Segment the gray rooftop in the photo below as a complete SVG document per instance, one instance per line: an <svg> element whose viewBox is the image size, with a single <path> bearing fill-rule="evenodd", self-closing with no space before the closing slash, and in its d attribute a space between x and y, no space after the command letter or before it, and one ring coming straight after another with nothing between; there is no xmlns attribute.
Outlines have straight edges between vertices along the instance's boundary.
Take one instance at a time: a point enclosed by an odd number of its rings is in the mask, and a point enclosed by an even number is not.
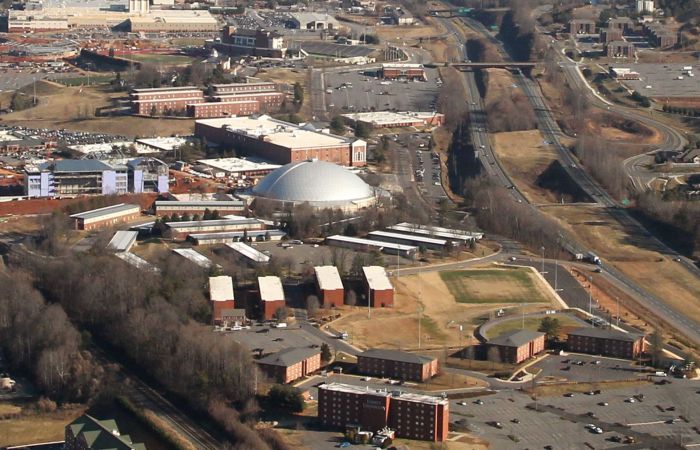
<svg viewBox="0 0 700 450"><path fill-rule="evenodd" d="M212 226L222 226L245 225L259 224L261 222L257 219L249 218L251 219L228 219L206 220L195 221L179 222L168 222L167 226L172 229L182 229Z"/></svg>
<svg viewBox="0 0 700 450"><path fill-rule="evenodd" d="M522 329L519 330L513 330L500 335L495 338L488 341L488 344L509 347L520 347L528 343L545 335L545 333Z"/></svg>
<svg viewBox="0 0 700 450"><path fill-rule="evenodd" d="M358 357L362 357L395 361L408 363L421 364L432 362L435 358L403 351L384 349L370 349L359 354Z"/></svg>
<svg viewBox="0 0 700 450"><path fill-rule="evenodd" d="M118 230L109 242L107 246L110 249L118 251L128 251L136 240L138 235L138 231L130 231Z"/></svg>
<svg viewBox="0 0 700 450"><path fill-rule="evenodd" d="M66 172L101 172L107 170L112 170L111 166L101 161L92 159L70 160L64 159L45 163L40 165L40 170L51 170L55 173Z"/></svg>
<svg viewBox="0 0 700 450"><path fill-rule="evenodd" d="M245 206L245 202L241 200L223 201L212 200L200 201L179 201L161 200L157 200L155 203L156 208L164 206L191 207L209 207L213 208L222 207L241 207Z"/></svg>
<svg viewBox="0 0 700 450"><path fill-rule="evenodd" d="M592 327L583 327L574 330L568 333L569 337L573 335L578 336L598 338L615 340L633 342L641 338L642 336L636 334L628 333L611 329L607 329Z"/></svg>
<svg viewBox="0 0 700 450"><path fill-rule="evenodd" d="M321 353L318 348L308 347L294 347L281 350L278 352L267 356L257 361L261 364L288 367Z"/></svg>

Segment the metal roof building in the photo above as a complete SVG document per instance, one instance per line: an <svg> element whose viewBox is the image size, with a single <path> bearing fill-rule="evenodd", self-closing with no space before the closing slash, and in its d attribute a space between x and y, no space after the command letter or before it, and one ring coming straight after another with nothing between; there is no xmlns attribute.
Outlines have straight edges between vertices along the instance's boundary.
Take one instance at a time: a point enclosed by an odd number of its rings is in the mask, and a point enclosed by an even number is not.
<svg viewBox="0 0 700 450"><path fill-rule="evenodd" d="M242 242L233 242L225 245L251 261L255 263L261 263L259 264L269 263L270 257L260 252L254 248Z"/></svg>
<svg viewBox="0 0 700 450"><path fill-rule="evenodd" d="M183 257L189 260L195 264L205 269L209 269L213 265L212 261L208 258L192 249L186 248L181 248L179 249L173 249L173 253L174 252Z"/></svg>
<svg viewBox="0 0 700 450"><path fill-rule="evenodd" d="M413 258L418 251L418 247L375 240L339 235L328 236L325 240L326 244L329 245L350 248L362 251L370 251L374 250L389 254L399 255L406 258Z"/></svg>
<svg viewBox="0 0 700 450"><path fill-rule="evenodd" d="M107 245L107 248L119 252L128 252L136 241L138 235L138 231L125 231L121 230L116 232L112 238Z"/></svg>
<svg viewBox="0 0 700 450"><path fill-rule="evenodd" d="M395 233L383 231L373 231L368 233L368 237L380 241L391 242L400 244L413 245L429 249L438 250L445 248L448 244L447 240L422 236L414 236L406 234Z"/></svg>
<svg viewBox="0 0 700 450"><path fill-rule="evenodd" d="M147 261L140 257L129 252L119 252L114 255L119 258L128 264L140 270L148 271L156 273L161 271L160 269L154 266Z"/></svg>
<svg viewBox="0 0 700 450"><path fill-rule="evenodd" d="M483 239L483 233L458 230L435 226L415 224L413 223L403 222L396 225L388 227L389 230L416 235L433 236L453 240L457 240L466 242Z"/></svg>
<svg viewBox="0 0 700 450"><path fill-rule="evenodd" d="M270 241L278 241L288 234L278 229L270 229L268 230L251 230L244 232L230 232L210 233L190 234L187 239L191 241L196 245L203 245L224 244L241 241L245 237L257 241L262 241L267 240L268 236Z"/></svg>
<svg viewBox="0 0 700 450"><path fill-rule="evenodd" d="M75 228L81 230L88 230L104 226L113 225L131 220L140 216L140 207L137 205L123 203L75 214L70 216L75 222Z"/></svg>
<svg viewBox="0 0 700 450"><path fill-rule="evenodd" d="M377 266L367 266L362 268L364 276L367 281L371 290L392 290L394 289L386 273L385 267Z"/></svg>

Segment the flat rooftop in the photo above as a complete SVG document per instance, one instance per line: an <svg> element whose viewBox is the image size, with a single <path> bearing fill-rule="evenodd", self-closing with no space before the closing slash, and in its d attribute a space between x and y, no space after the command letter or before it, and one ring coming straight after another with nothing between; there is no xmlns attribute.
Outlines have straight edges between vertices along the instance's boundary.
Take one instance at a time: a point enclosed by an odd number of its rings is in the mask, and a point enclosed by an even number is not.
<svg viewBox="0 0 700 450"><path fill-rule="evenodd" d="M458 230L434 226L414 224L404 222L388 227L389 230L415 235L434 236L448 239L468 241L481 239L483 237L483 233Z"/></svg>
<svg viewBox="0 0 700 450"><path fill-rule="evenodd" d="M190 238L196 241L202 240L223 239L239 239L245 235L246 235L243 231L237 231L233 232L205 233L194 234L190 234ZM247 232L247 236L252 238L266 235L275 236L284 236L287 234L283 231L274 229L268 229L266 230L249 230Z"/></svg>
<svg viewBox="0 0 700 450"><path fill-rule="evenodd" d="M344 288L337 267L328 265L326 266L318 266L314 267L315 273L321 290L341 290Z"/></svg>
<svg viewBox="0 0 700 450"><path fill-rule="evenodd" d="M393 290L393 286L390 281L387 275L384 267L378 266L367 266L362 268L364 276L368 283L370 289L377 290Z"/></svg>
<svg viewBox="0 0 700 450"><path fill-rule="evenodd" d="M172 229L183 229L203 227L229 226L242 225L251 225L260 223L259 219L248 218L250 219L236 219L232 220L228 219L208 220L179 222L168 222L167 226Z"/></svg>
<svg viewBox="0 0 700 450"><path fill-rule="evenodd" d="M330 391L343 392L362 395L369 395L389 397L400 400L409 401L420 403L438 405L447 405L449 402L447 398L438 397L427 395L403 392L398 390L394 391L389 391L385 389L372 389L368 387L364 387L339 383L329 383L318 386L317 388Z"/></svg>
<svg viewBox="0 0 700 450"><path fill-rule="evenodd" d="M160 270L147 261L140 257L129 252L119 252L114 255L116 256L128 264L140 270L148 271L153 272L160 272Z"/></svg>
<svg viewBox="0 0 700 450"><path fill-rule="evenodd" d="M440 115L442 115L436 112L402 112L379 111L375 112L366 112L342 114L342 116L354 121L360 121L370 123L377 125L386 125L399 124L409 122L423 121Z"/></svg>
<svg viewBox="0 0 700 450"><path fill-rule="evenodd" d="M206 159L198 160L198 162L207 166L227 172L232 173L263 170L273 170L282 166L270 163L262 159L250 158L217 158L215 159Z"/></svg>
<svg viewBox="0 0 700 450"><path fill-rule="evenodd" d="M407 245L361 238L339 235L333 235L326 238L327 241L334 241L343 242L379 248L387 248L402 251L417 251L419 247Z"/></svg>
<svg viewBox="0 0 700 450"><path fill-rule="evenodd" d="M205 200L199 201L193 200L187 201L157 200L155 203L156 208L161 207L173 206L178 207L209 207L213 208L232 207L241 207L245 206L245 202L241 200L220 201L214 200Z"/></svg>
<svg viewBox="0 0 700 450"><path fill-rule="evenodd" d="M308 130L298 125L274 119L266 115L256 117L252 116L197 120L195 123L215 128L225 128L234 133L265 141L275 145L292 149L298 148L335 147L349 144L355 140L321 132Z"/></svg>
<svg viewBox="0 0 700 450"><path fill-rule="evenodd" d="M384 231L373 231L367 234L369 237L378 238L383 238L401 240L419 243L431 244L443 246L447 244L447 240L423 236L417 236L406 234L397 233Z"/></svg>

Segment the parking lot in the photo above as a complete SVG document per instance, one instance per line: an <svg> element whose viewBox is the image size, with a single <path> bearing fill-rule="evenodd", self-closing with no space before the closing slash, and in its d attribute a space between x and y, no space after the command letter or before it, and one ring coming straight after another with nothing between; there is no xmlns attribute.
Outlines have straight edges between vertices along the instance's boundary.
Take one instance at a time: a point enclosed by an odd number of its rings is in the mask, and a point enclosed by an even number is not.
<svg viewBox="0 0 700 450"><path fill-rule="evenodd" d="M402 111L431 111L435 109L438 90L437 76L437 70L425 68L428 80L424 82L394 81L376 79L373 73L350 69L337 72L326 72L324 76L325 102L328 110L343 113L354 111L368 111L372 110L381 111L393 110Z"/></svg>
<svg viewBox="0 0 700 450"><path fill-rule="evenodd" d="M700 394L696 393L700 388L698 381L673 380L671 385L660 386L652 384L631 388L602 391L600 395L590 395L576 394L574 398L561 396L540 398L537 403L537 414L526 406L535 404L529 396L518 391L503 391L475 400L470 399L451 402L451 429L455 430L465 426L474 434L489 441L492 448L506 449L543 448L563 449L584 448L616 448L626 435L634 435L636 442L652 444L674 444L683 441L686 445L700 444L700 436L693 427L699 428ZM600 434L586 427L590 422L600 428ZM667 424L682 415L686 418ZM628 402L635 395L642 399ZM627 429L616 424L631 425ZM649 436L667 440L657 441Z"/></svg>
<svg viewBox="0 0 700 450"><path fill-rule="evenodd" d="M565 378L570 381L586 382L624 380L640 378L646 378L649 372L641 373L631 361L611 358L604 358L578 354L570 354L568 355L550 355L533 366L533 368L542 370L536 379L540 382L548 380Z"/></svg>
<svg viewBox="0 0 700 450"><path fill-rule="evenodd" d="M636 64L620 65L623 67L628 67L632 70L640 73L640 80L627 80L622 82L631 89L636 90L645 96L662 98L669 97L700 97L700 75L690 76L682 69L689 64L648 64ZM694 67L694 73L700 68Z"/></svg>

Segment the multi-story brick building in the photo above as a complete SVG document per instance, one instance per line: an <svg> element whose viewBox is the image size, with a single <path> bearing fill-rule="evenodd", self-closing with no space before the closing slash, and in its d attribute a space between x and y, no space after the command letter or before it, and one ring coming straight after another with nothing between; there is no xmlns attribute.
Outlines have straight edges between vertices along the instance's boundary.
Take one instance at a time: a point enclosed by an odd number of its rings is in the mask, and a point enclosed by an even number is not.
<svg viewBox="0 0 700 450"><path fill-rule="evenodd" d="M499 362L504 362L513 364L517 364L543 351L545 346L545 334L540 332L535 332L528 330L523 329L515 330L502 334L488 342L488 346L498 350Z"/></svg>
<svg viewBox="0 0 700 450"><path fill-rule="evenodd" d="M233 309L235 308L235 301L232 280L231 276L218 276L214 277L209 277L209 290L210 300L212 303L212 323L216 325L221 325L223 319L222 314L224 310Z"/></svg>
<svg viewBox="0 0 700 450"><path fill-rule="evenodd" d="M193 86L184 86L182 87L176 87L137 89L132 90L130 94L130 99L132 107L132 113L142 115L156 115L173 114L187 110L187 105L205 102L203 91Z"/></svg>
<svg viewBox="0 0 700 450"><path fill-rule="evenodd" d="M280 164L286 164L314 159L349 166L364 166L366 162L366 141L343 137L319 131L309 126L302 126L274 119L266 115L261 116L196 120L195 125L195 135L215 143L234 145L241 153L262 158Z"/></svg>
<svg viewBox="0 0 700 450"><path fill-rule="evenodd" d="M627 17L617 17L608 19L607 24L606 24L608 28L621 30L625 34L633 31L634 26L634 22L631 18Z"/></svg>
<svg viewBox="0 0 700 450"><path fill-rule="evenodd" d="M316 284L317 290L320 296L321 304L325 307L341 307L344 303L344 288L338 270L335 266L316 266L314 269L316 277Z"/></svg>
<svg viewBox="0 0 700 450"><path fill-rule="evenodd" d="M402 438L439 442L447 440L449 420L449 401L445 398L400 392L400 391L389 392L385 390L369 390L365 387L335 383L318 386L318 418L323 426L331 428L343 428L350 425L360 426L365 429L376 432L386 427L396 430L396 436Z"/></svg>
<svg viewBox="0 0 700 450"><path fill-rule="evenodd" d="M631 359L635 358L645 351L645 347L644 336L610 329L592 328L578 328L568 333L567 346L569 351L624 358Z"/></svg>
<svg viewBox="0 0 700 450"><path fill-rule="evenodd" d="M215 94L211 96L213 102L221 102L246 101L250 102L254 101L259 103L259 109L261 110L268 111L275 110L281 107L285 100L286 96L281 92L240 92L238 93Z"/></svg>
<svg viewBox="0 0 700 450"><path fill-rule="evenodd" d="M603 28L600 32L600 41L605 44L616 41L622 41L623 37L623 33L621 29L615 28Z"/></svg>
<svg viewBox="0 0 700 450"><path fill-rule="evenodd" d="M212 96L220 95L246 93L267 92L273 92L277 91L277 84L273 82L254 82L252 83L240 83L214 84L210 85L210 92Z"/></svg>
<svg viewBox="0 0 700 450"><path fill-rule="evenodd" d="M369 302L372 307L388 307L393 306L394 298L394 288L386 274L386 270L380 266L368 266L363 268L363 281L366 292L369 292Z"/></svg>
<svg viewBox="0 0 700 450"><path fill-rule="evenodd" d="M141 213L139 205L127 204L118 204L110 206L71 215L70 218L74 219L74 228L77 230L90 230L108 227L138 219L141 215Z"/></svg>
<svg viewBox="0 0 700 450"><path fill-rule="evenodd" d="M608 57L618 57L629 58L634 57L635 50L635 46L633 43L625 41L611 41L606 46L606 53Z"/></svg>
<svg viewBox="0 0 700 450"><path fill-rule="evenodd" d="M596 25L595 21L586 19L572 19L569 23L569 32L571 35L584 34L595 34L596 30Z"/></svg>
<svg viewBox="0 0 700 450"><path fill-rule="evenodd" d="M285 300L284 291L279 277L273 276L267 276L263 277L258 277L258 283L260 296L262 316L264 320L271 320L275 318L278 311L286 306Z"/></svg>
<svg viewBox="0 0 700 450"><path fill-rule="evenodd" d="M291 347L279 351L279 352L266 356L259 360L257 360L257 364L266 376L278 383L289 383L298 379L306 376L320 369L321 365L321 356L319 348L307 347Z"/></svg>
<svg viewBox="0 0 700 450"><path fill-rule="evenodd" d="M259 113L261 110L261 103L255 100L242 100L238 101L218 101L201 103L187 104L187 116L197 118L207 118L233 116L247 116Z"/></svg>
<svg viewBox="0 0 700 450"><path fill-rule="evenodd" d="M383 349L370 349L357 355L357 369L361 374L394 378L403 380L423 382L427 381L438 374L439 370L438 360L435 358L402 351Z"/></svg>

